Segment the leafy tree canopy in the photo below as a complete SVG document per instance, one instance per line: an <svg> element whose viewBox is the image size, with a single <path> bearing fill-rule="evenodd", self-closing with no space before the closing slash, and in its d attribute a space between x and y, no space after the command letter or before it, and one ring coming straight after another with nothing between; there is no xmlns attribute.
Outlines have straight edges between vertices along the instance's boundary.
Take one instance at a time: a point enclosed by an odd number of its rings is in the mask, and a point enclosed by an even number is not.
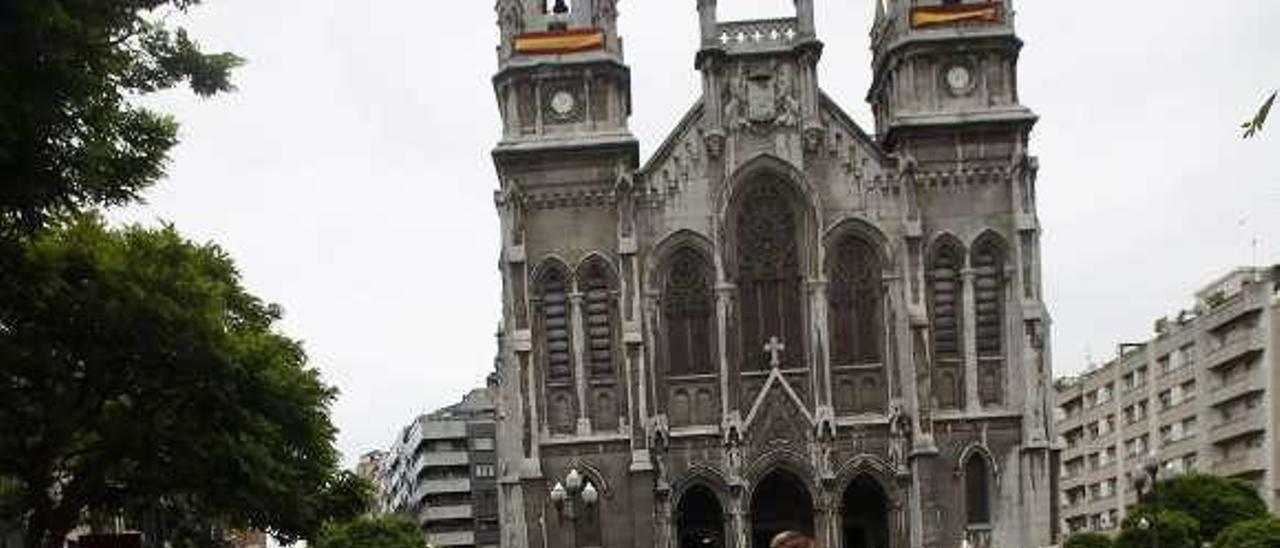
<svg viewBox="0 0 1280 548"><path fill-rule="evenodd" d="M1272 92L1262 105L1257 113L1248 121L1244 123L1241 127L1244 131L1243 138L1250 139L1262 131L1276 100L1277 96L1280 92Z"/></svg>
<svg viewBox="0 0 1280 548"><path fill-rule="evenodd" d="M1111 537L1101 533L1091 532L1082 532L1070 536L1063 545L1064 548L1113 548L1115 544Z"/></svg>
<svg viewBox="0 0 1280 548"><path fill-rule="evenodd" d="M391 516L361 517L351 521L326 525L315 544L316 548L427 548L422 531L414 523L403 518Z"/></svg>
<svg viewBox="0 0 1280 548"><path fill-rule="evenodd" d="M1182 512L1171 510L1162 510L1157 514L1147 509L1139 508L1128 515L1122 525L1122 531L1115 543L1116 548L1148 548L1153 545L1153 535L1158 535L1159 545L1163 548L1199 548L1200 544L1197 532L1200 526L1194 518Z"/></svg>
<svg viewBox="0 0 1280 548"><path fill-rule="evenodd" d="M205 54L184 29L167 26L165 16L191 8L202 0L5 0L0 3L0 137L0 236L33 230L53 217L97 205L117 205L135 200L139 192L163 176L168 151L176 144L177 124L172 118L130 103L130 97L172 88L185 81L197 95L206 96L232 89L228 73L243 61L231 53Z"/></svg>
<svg viewBox="0 0 1280 548"><path fill-rule="evenodd" d="M110 515L125 512L172 518L199 516L208 526L263 529L285 540L312 537L327 519L361 513L368 500L368 487L339 471L328 408L335 394L307 364L302 345L275 331L282 312L245 291L232 261L218 247L187 242L173 229L109 228L97 217L85 217L25 239L22 253L0 269L0 433L0 478L10 477L17 502L7 517L24 522L28 548L60 546L62 537L91 511Z"/></svg>
<svg viewBox="0 0 1280 548"><path fill-rule="evenodd" d="M1213 548L1274 548L1280 546L1280 520L1270 517L1243 521L1232 525L1219 534L1213 544Z"/></svg>
<svg viewBox="0 0 1280 548"><path fill-rule="evenodd" d="M1204 541L1211 541L1225 528L1236 522L1264 516L1268 513L1266 506L1253 486L1244 481L1203 474L1188 474L1159 482L1159 508L1179 511L1195 519L1199 524L1198 538ZM1141 506L1149 510L1153 502L1152 494L1148 492L1140 500Z"/></svg>

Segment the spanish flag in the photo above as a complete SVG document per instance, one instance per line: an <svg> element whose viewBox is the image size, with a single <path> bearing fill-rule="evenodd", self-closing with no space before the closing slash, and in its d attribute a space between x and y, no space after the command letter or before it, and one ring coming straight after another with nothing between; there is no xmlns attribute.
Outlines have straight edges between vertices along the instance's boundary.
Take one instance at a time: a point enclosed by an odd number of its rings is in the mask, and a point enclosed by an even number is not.
<svg viewBox="0 0 1280 548"><path fill-rule="evenodd" d="M919 7L912 9L912 27L921 27L971 21L982 22L998 22L1000 18L999 3Z"/></svg>
<svg viewBox="0 0 1280 548"><path fill-rule="evenodd" d="M536 55L573 53L603 48L604 44L604 34L600 29L578 29L562 31L528 33L515 37L515 50L520 53Z"/></svg>

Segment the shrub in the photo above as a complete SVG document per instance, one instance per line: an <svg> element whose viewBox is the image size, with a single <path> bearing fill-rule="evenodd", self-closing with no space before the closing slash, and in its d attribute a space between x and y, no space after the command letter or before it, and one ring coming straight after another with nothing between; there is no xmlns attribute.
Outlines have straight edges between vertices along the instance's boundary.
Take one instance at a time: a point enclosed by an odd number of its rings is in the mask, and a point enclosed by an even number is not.
<svg viewBox="0 0 1280 548"><path fill-rule="evenodd" d="M1157 515L1149 510L1140 508L1131 513L1124 521L1122 531L1115 543L1116 548L1147 548L1152 546L1152 535L1157 534L1161 548L1196 548L1200 546L1198 531L1200 527L1195 518L1176 510L1163 510ZM1146 527L1142 526L1145 519Z"/></svg>
<svg viewBox="0 0 1280 548"><path fill-rule="evenodd" d="M1213 548L1271 548L1280 547L1280 520L1270 517L1243 521L1234 524L1222 531L1217 537L1213 544Z"/></svg>
<svg viewBox="0 0 1280 548"><path fill-rule="evenodd" d="M1067 540L1062 548L1113 548L1115 544L1113 540L1108 536L1104 534L1092 532L1085 532L1072 535Z"/></svg>

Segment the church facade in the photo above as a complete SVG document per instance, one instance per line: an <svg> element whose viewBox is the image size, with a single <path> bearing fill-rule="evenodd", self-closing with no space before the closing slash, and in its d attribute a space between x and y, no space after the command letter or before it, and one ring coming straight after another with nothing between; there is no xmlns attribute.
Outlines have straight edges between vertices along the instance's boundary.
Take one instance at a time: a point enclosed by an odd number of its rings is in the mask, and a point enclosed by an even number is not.
<svg viewBox="0 0 1280 548"><path fill-rule="evenodd" d="M823 48L814 27L814 0L796 0L794 17L729 22L717 20L715 0L695 0L701 35L695 65L702 75L702 95L647 160L629 131L630 85L615 0L498 0L499 69L493 80L504 132L492 155L500 179L495 198L502 229L503 318L499 364L499 500L503 548L596 547L681 547L765 548L778 531L799 530L831 548L1023 548L1056 542L1058 469L1051 421L1049 318L1042 298L1035 184L1037 164L1027 145L1036 116L1018 100L1014 0L875 0L873 81L868 97L876 120L873 134L861 128L820 89L817 70Z"/></svg>

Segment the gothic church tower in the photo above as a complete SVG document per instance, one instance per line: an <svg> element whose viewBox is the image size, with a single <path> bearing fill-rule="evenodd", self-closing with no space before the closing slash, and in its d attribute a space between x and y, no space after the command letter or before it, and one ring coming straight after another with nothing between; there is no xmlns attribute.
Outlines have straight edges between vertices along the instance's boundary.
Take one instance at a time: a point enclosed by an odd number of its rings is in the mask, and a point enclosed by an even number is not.
<svg viewBox="0 0 1280 548"><path fill-rule="evenodd" d="M500 340L499 479L503 547L764 548L779 531L798 530L831 547L1021 548L1051 545L1056 538L1056 464L1051 444L1049 316L1041 298L1034 159L1027 150L1035 115L1018 101L1013 0L874 0L872 105L877 128L867 133L821 90L818 77L822 51L813 0L794 0L794 13L757 21L720 21L715 0L686 0L701 24L694 66L702 75L702 94L643 165L629 129L630 83L617 23L617 0L498 0L498 73L493 80L504 129L492 156L500 179L495 198L502 225L503 323Z"/></svg>

